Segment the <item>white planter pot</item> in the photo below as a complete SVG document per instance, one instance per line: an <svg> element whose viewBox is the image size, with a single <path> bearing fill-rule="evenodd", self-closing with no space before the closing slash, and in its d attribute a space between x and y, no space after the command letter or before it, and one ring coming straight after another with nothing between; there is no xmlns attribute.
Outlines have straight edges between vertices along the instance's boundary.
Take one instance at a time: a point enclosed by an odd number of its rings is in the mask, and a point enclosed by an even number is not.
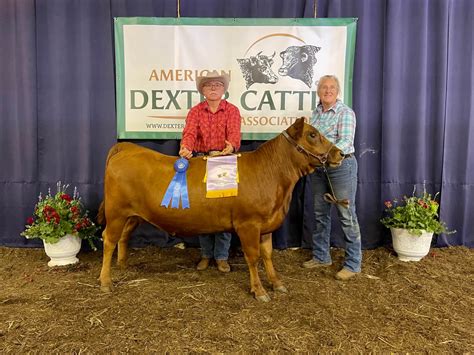
<svg viewBox="0 0 474 355"><path fill-rule="evenodd" d="M421 236L414 235L410 233L406 229L394 228L390 228L392 236L393 247L396 252L400 261L418 261L422 258L428 254L431 244L433 233L423 232Z"/></svg>
<svg viewBox="0 0 474 355"><path fill-rule="evenodd" d="M67 265L76 263L80 260L76 256L81 248L82 239L76 236L72 235L66 235L57 242L53 244L49 243L43 241L46 254L51 260L47 263L50 267Z"/></svg>

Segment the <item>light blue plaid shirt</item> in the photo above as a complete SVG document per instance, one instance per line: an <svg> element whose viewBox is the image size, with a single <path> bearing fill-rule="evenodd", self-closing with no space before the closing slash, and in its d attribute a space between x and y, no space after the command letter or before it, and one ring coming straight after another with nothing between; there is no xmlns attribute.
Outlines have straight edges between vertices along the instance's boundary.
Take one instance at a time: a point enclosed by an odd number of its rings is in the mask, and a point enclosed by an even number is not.
<svg viewBox="0 0 474 355"><path fill-rule="evenodd" d="M354 112L351 108L344 104L339 100L327 111L323 113L323 107L320 103L313 112L309 123L313 126L330 141L333 143L346 154L355 153L354 141L356 125L356 117Z"/></svg>

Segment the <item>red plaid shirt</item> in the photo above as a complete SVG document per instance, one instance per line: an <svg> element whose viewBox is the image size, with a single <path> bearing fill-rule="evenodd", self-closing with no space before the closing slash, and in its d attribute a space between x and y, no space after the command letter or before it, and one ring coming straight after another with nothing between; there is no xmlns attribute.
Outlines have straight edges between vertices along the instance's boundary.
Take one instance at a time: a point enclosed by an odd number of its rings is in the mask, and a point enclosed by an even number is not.
<svg viewBox="0 0 474 355"><path fill-rule="evenodd" d="M187 116L186 123L182 136L181 145L185 147L190 151L207 153L212 150L223 150L225 147L225 140L229 141L236 151L240 148L241 134L240 130L241 126L241 116L238 108L225 100L221 100L216 112L212 113L206 100L191 108Z"/></svg>

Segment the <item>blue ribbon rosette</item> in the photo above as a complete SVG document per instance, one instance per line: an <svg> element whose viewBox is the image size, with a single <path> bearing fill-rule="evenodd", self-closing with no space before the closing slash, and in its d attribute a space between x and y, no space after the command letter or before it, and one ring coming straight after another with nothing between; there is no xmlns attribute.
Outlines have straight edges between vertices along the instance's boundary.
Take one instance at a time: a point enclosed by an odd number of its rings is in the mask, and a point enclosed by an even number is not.
<svg viewBox="0 0 474 355"><path fill-rule="evenodd" d="M190 208L189 201L187 186L186 173L189 163L187 159L181 158L174 163L174 169L176 172L166 191L160 206L168 207L171 200L171 208L179 208L179 202L181 198L181 208Z"/></svg>

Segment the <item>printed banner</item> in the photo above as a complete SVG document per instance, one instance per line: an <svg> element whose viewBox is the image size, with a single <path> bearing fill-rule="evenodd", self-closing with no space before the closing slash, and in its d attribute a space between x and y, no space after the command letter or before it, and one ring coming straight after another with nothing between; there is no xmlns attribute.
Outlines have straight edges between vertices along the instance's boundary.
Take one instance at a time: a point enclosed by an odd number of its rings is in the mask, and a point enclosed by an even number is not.
<svg viewBox="0 0 474 355"><path fill-rule="evenodd" d="M309 117L317 104L316 84L321 75L332 74L339 77L342 91L340 97L349 106L352 102L352 78L357 19L256 19L198 18L115 18L116 69L117 95L117 126L118 138L146 139L180 139L188 110L204 99L196 89L196 77L215 71L229 74L231 79L225 98L240 109L242 124L242 139L263 140L271 138L285 129L301 116Z"/></svg>

